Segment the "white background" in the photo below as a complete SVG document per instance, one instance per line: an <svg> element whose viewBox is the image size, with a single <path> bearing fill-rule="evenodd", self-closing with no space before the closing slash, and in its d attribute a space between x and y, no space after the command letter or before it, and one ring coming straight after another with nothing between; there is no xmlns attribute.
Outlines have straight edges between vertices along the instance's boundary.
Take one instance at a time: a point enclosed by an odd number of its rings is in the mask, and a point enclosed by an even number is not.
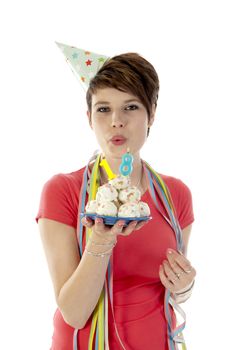
<svg viewBox="0 0 233 350"><path fill-rule="evenodd" d="M53 330L52 319L56 307L50 278L35 218L37 213L42 185L53 175L60 172L70 172L83 167L97 145L86 119L85 96L81 86L66 63L63 55L54 42L60 42L110 56L131 51L139 52L154 65L159 75L161 86L156 119L149 138L141 154L157 171L182 179L192 190L195 217L188 254L189 259L197 271L196 283L192 298L182 305L188 317L184 334L189 350L230 348L232 331L232 303L230 298L232 293L232 203L232 154L232 93L233 72L232 35L233 29L231 1L173 1L94 1L7 1L0 9L1 57L0 73L1 95L0 111L1 173L0 189L1 211L1 286L0 309L1 349L49 350Z"/></svg>

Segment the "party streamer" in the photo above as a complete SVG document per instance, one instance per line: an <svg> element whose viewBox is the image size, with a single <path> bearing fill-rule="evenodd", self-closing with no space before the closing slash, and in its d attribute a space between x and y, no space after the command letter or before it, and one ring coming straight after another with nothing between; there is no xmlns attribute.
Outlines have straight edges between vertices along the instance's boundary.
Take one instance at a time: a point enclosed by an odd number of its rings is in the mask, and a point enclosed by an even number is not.
<svg viewBox="0 0 233 350"><path fill-rule="evenodd" d="M89 337L88 350L109 350L108 333L108 299L110 302L116 333L123 350L127 350L120 338L115 321L113 305L113 259L111 255L106 275L105 283L98 302L92 316L92 323ZM177 217L175 209L169 190L159 174L146 162L142 161L143 167L146 175L149 191L156 207L173 230L176 236L177 248L181 253L184 249L182 239L182 232ZM186 316L184 312L181 308L171 297L170 291L166 289L164 299L165 316L167 321L167 333L169 350L179 350L180 345L182 350L187 350L184 338L182 332L185 327L186 320ZM91 234L91 229L85 229L81 223L80 214L85 211L85 205L87 201L95 198L100 182L99 176L100 158L100 153L95 156L95 162L90 177L90 187L88 192L88 163L84 172L80 194L77 230L77 234L80 247L80 254L82 255L86 244ZM185 322L174 327L172 324L172 312L171 308L180 314ZM76 328L73 336L73 349L78 350L78 330ZM161 199L167 215L163 214L158 204L157 196Z"/></svg>

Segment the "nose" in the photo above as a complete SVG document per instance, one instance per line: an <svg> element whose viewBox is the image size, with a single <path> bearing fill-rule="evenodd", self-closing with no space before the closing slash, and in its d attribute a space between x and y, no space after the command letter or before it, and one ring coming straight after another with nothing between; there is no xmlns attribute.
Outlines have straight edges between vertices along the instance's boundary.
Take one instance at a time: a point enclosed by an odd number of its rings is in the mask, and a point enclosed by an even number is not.
<svg viewBox="0 0 233 350"><path fill-rule="evenodd" d="M113 112L112 117L112 127L117 128L121 128L125 126L125 122L121 115L121 112Z"/></svg>

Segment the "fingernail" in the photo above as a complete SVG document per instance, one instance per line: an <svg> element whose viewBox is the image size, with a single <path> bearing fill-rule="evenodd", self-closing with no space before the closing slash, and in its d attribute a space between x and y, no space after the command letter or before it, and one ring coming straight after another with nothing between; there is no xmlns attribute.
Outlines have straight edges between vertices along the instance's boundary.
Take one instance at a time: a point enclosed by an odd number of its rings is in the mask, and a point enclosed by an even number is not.
<svg viewBox="0 0 233 350"><path fill-rule="evenodd" d="M191 268L187 268L189 269L185 269L186 274L187 273L191 273Z"/></svg>
<svg viewBox="0 0 233 350"><path fill-rule="evenodd" d="M118 226L122 227L122 225L123 227L125 223L123 222L118 222Z"/></svg>
<svg viewBox="0 0 233 350"><path fill-rule="evenodd" d="M172 254L173 252L170 250L168 250L168 254Z"/></svg>

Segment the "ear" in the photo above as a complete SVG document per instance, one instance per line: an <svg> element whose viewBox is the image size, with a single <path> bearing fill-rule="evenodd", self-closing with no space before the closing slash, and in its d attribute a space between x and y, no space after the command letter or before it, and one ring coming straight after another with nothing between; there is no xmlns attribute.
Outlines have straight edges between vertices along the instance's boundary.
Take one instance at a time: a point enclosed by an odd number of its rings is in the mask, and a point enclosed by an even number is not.
<svg viewBox="0 0 233 350"><path fill-rule="evenodd" d="M150 119L150 120L148 124L148 127L151 127L153 125L155 118L156 107L154 103L152 106L151 114Z"/></svg>
<svg viewBox="0 0 233 350"><path fill-rule="evenodd" d="M89 124L92 129L91 117L91 113L87 110L86 114L87 114Z"/></svg>

